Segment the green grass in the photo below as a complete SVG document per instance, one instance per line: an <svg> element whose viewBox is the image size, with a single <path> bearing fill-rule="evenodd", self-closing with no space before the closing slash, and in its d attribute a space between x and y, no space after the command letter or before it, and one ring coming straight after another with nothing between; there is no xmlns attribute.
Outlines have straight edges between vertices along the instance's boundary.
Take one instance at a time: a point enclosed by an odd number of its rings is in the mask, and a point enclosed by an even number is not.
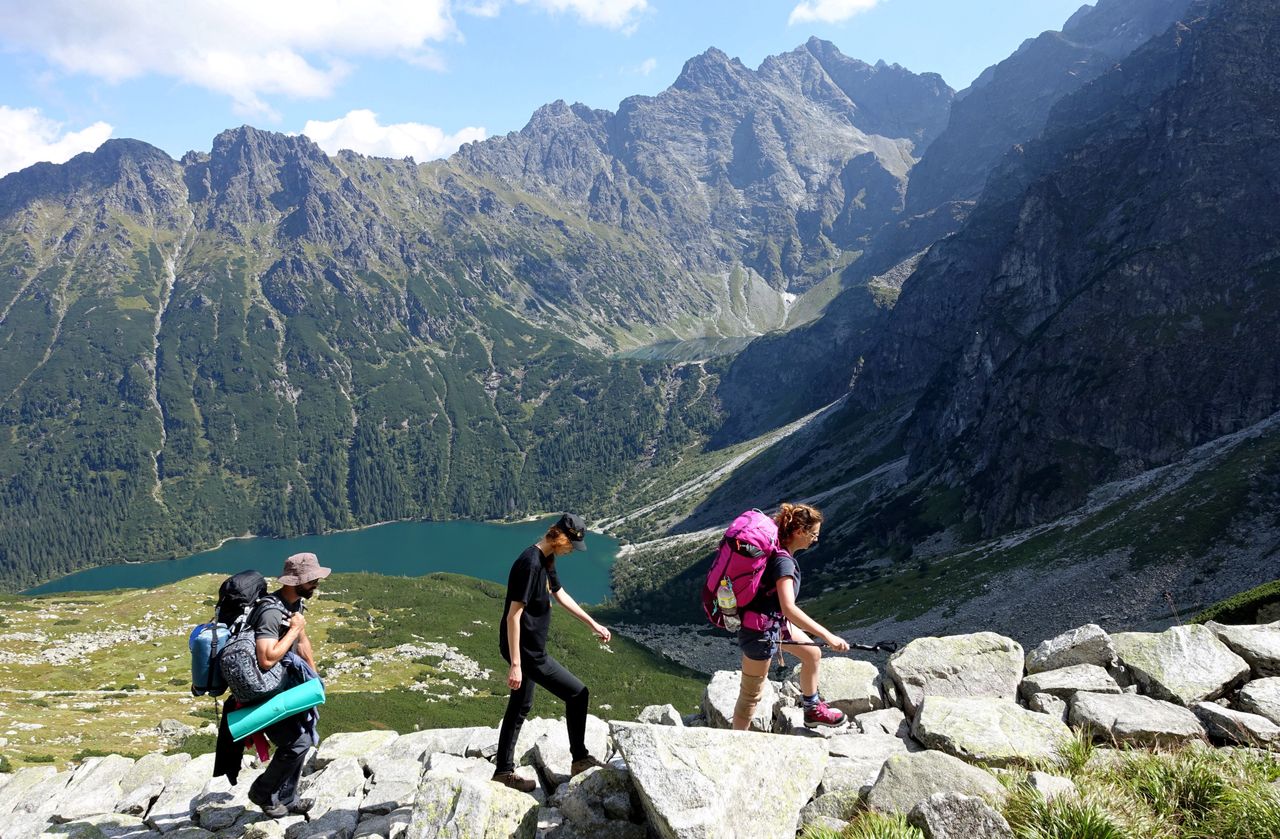
<svg viewBox="0 0 1280 839"><path fill-rule="evenodd" d="M1228 598L1205 609L1193 618L1193 623L1204 623L1209 621L1230 624L1256 623L1259 608L1280 602L1280 579L1256 587Z"/></svg>
<svg viewBox="0 0 1280 839"><path fill-rule="evenodd" d="M839 832L824 828L812 827L805 830L801 835L801 839L925 839L925 834L919 829L908 825L904 816L900 814L890 815L867 811L863 811L854 816L845 829Z"/></svg>

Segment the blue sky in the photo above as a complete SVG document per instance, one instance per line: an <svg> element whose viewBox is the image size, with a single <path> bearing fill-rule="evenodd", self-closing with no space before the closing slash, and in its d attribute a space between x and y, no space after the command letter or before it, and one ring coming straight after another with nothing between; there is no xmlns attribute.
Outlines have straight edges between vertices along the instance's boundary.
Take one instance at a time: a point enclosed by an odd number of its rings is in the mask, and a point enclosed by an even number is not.
<svg viewBox="0 0 1280 839"><path fill-rule="evenodd" d="M345 146L365 153L426 159L449 154L460 142L520 129L536 107L559 98L613 110L626 95L658 93L672 82L687 59L714 45L754 69L765 56L791 50L815 34L857 59L897 62L916 72L936 71L961 90L985 67L1006 57L1026 38L1061 26L1082 0L554 0L219 0L215 2L123 0L0 0L0 170L0 175L43 159L60 162L111 137L134 137L156 145L176 157L190 149L207 150L218 131L245 123L269 130L306 133L331 152Z"/></svg>

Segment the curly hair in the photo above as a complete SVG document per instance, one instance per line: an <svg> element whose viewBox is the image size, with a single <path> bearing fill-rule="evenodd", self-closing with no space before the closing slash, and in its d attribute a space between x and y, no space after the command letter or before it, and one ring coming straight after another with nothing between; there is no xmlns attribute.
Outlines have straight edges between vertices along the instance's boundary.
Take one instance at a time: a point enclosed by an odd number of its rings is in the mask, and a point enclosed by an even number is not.
<svg viewBox="0 0 1280 839"><path fill-rule="evenodd" d="M779 512L774 518L779 530L779 539L784 541L789 537L799 531L808 531L823 521L823 516L820 510L810 505L782 503Z"/></svg>
<svg viewBox="0 0 1280 839"><path fill-rule="evenodd" d="M547 531L544 538L547 543L554 548L567 549L572 549L572 543L569 537L562 528L557 525L552 525Z"/></svg>

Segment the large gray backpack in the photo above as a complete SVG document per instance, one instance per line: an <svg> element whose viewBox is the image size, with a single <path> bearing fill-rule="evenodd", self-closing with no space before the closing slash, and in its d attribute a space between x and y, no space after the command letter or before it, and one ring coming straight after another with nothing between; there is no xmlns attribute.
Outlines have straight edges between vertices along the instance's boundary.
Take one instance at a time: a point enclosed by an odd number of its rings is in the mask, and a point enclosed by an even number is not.
<svg viewBox="0 0 1280 839"><path fill-rule="evenodd" d="M222 674L234 697L243 705L258 704L286 688L286 669L280 661L267 671L260 670L256 649L255 628L257 619L264 611L274 609L288 616L289 612L277 597L267 596L258 599L231 626L231 639L223 650L218 655Z"/></svg>

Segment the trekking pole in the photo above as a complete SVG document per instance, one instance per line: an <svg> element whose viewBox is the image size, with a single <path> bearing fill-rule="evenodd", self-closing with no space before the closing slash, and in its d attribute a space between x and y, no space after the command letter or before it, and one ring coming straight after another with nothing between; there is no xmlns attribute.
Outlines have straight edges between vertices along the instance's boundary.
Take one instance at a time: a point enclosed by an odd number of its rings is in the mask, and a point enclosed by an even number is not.
<svg viewBox="0 0 1280 839"><path fill-rule="evenodd" d="M900 645L894 641L880 641L870 645L850 642L850 648L864 651L887 652L896 652ZM824 647L828 646L825 641L810 641L806 642L794 641L783 641L782 644L787 644L803 646L807 646Z"/></svg>

